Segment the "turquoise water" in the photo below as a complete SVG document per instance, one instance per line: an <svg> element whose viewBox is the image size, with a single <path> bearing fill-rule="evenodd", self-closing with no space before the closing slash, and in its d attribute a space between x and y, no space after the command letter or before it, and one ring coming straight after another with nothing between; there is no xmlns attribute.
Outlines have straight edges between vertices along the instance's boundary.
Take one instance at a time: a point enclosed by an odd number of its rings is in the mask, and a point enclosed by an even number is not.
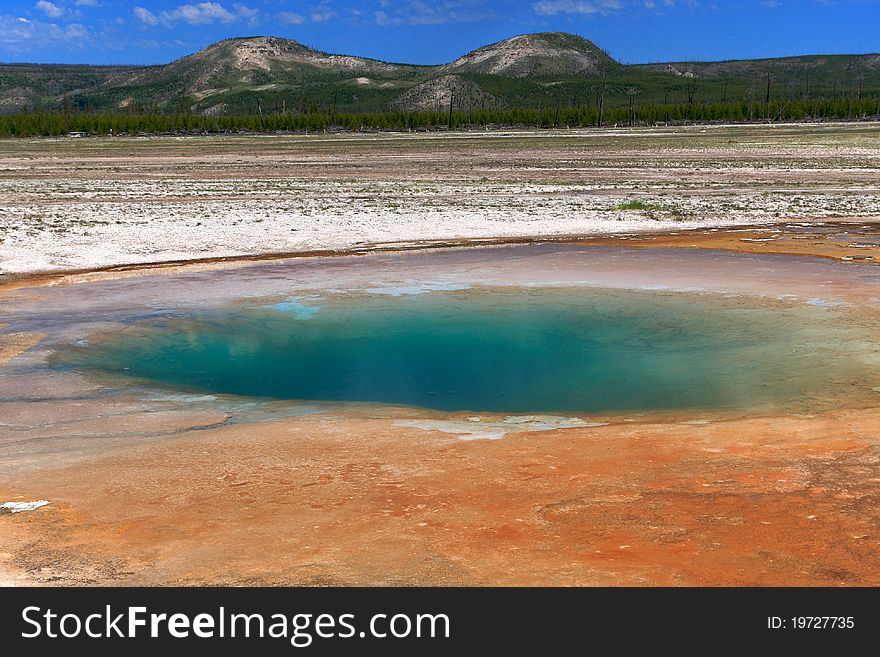
<svg viewBox="0 0 880 657"><path fill-rule="evenodd" d="M136 378L180 389L280 399L375 402L452 410L515 412L588 412L672 409L739 408L790 404L819 397L856 379L863 368L860 338L829 319L829 310L808 307L746 308L741 303L701 296L563 289L437 291L413 296L313 297L201 312L186 316L132 324L65 351L55 364Z"/></svg>

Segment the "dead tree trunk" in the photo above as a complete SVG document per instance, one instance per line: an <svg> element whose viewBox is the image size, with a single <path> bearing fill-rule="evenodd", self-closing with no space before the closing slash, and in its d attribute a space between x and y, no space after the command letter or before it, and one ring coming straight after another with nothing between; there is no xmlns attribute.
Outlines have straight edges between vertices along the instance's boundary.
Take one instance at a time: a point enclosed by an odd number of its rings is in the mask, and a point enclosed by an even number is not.
<svg viewBox="0 0 880 657"><path fill-rule="evenodd" d="M750 88L749 101L749 121L753 123L754 117L754 100L755 84L753 80Z"/></svg>
<svg viewBox="0 0 880 657"><path fill-rule="evenodd" d="M864 78L860 75L859 81L858 94L857 111L860 118L864 117L863 116L862 108L863 92L863 86Z"/></svg>
<svg viewBox="0 0 880 657"><path fill-rule="evenodd" d="M70 107L69 96L67 92L65 92L63 98L64 111L65 133L70 133Z"/></svg>
<svg viewBox="0 0 880 657"><path fill-rule="evenodd" d="M450 99L448 119L448 130L452 131L453 123L453 114L454 96L455 96L453 87L450 87Z"/></svg>

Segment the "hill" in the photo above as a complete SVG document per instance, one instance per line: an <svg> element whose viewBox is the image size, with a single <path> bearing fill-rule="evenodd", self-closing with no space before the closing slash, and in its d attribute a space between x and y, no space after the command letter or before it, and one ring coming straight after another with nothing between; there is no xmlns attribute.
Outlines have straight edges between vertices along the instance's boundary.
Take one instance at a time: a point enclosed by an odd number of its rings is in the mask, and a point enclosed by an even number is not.
<svg viewBox="0 0 880 657"><path fill-rule="evenodd" d="M586 107L598 105L600 97L608 108L634 104L704 104L753 101L771 96L782 107L788 98L808 102L856 97L860 100L880 96L880 55L826 55L717 62L678 62L635 65L621 65L592 42L572 34L553 32L520 35L473 50L450 63L434 66L402 64L318 51L292 40L265 36L228 39L165 65L111 67L9 64L0 66L0 113L63 110L101 112L197 114L207 116L324 112L445 111L452 102L462 112L510 108Z"/></svg>
<svg viewBox="0 0 880 657"><path fill-rule="evenodd" d="M476 49L447 65L438 68L443 72L488 74L519 78L545 78L581 76L596 76L606 68L618 66L614 60L590 41L575 35L563 33L540 33L520 35Z"/></svg>

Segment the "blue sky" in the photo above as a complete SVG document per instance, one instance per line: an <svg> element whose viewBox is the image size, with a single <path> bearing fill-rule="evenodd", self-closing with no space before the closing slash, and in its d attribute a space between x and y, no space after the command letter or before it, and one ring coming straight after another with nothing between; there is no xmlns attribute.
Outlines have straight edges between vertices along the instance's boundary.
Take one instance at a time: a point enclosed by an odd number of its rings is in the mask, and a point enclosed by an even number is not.
<svg viewBox="0 0 880 657"><path fill-rule="evenodd" d="M292 38L320 50L422 64L447 62L476 47L514 35L533 31L568 31L590 38L618 59L628 63L697 59L707 60L821 53L880 52L880 0L743 0L728 2L705 0L363 0L214 0L0 0L0 62L163 63L230 36L271 35Z"/></svg>

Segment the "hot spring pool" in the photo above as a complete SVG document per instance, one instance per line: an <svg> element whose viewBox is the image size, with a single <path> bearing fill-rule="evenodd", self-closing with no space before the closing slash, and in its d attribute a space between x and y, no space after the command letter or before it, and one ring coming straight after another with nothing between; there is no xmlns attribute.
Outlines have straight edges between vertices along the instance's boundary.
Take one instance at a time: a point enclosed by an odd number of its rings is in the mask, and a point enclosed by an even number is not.
<svg viewBox="0 0 880 657"><path fill-rule="evenodd" d="M295 298L200 310L154 320L133 322L121 329L91 336L88 342L62 351L54 365L140 380L148 384L209 393L280 399L383 403L455 411L538 413L584 413L676 409L729 409L816 405L816 400L870 384L878 367L872 363L873 345L867 337L833 319L829 310L795 303L777 307L711 296L570 288L481 288L398 296L364 294Z"/></svg>

